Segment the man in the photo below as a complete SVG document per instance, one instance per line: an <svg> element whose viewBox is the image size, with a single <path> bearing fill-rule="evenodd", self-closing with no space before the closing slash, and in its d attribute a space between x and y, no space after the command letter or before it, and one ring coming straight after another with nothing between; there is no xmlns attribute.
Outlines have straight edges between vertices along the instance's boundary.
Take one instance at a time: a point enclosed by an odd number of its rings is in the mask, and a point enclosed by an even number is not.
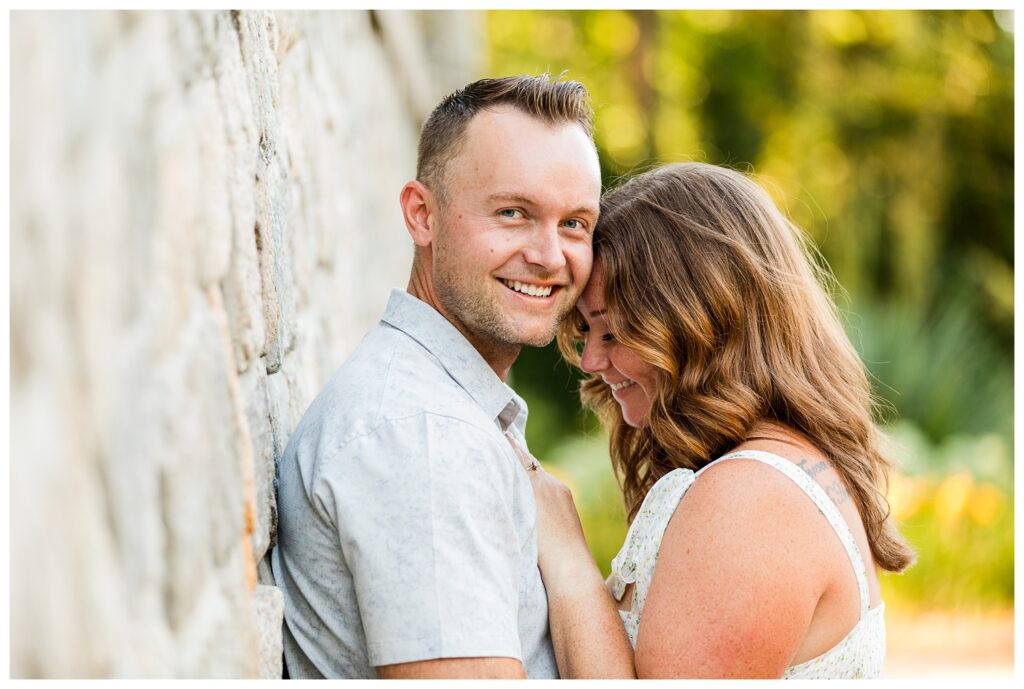
<svg viewBox="0 0 1024 689"><path fill-rule="evenodd" d="M577 82L553 82L545 76L480 80L449 96L432 112L420 136L417 178L404 186L399 201L416 250L407 292L395 289L379 325L371 331L314 401L295 430L280 464L278 544L272 556L273 574L285 597L284 650L290 677L557 677L547 620L547 601L537 566L535 507L529 481L507 438L525 446L526 404L503 382L522 345L549 344L561 319L574 305L589 276L592 262L591 234L599 212L600 175L586 90Z"/></svg>

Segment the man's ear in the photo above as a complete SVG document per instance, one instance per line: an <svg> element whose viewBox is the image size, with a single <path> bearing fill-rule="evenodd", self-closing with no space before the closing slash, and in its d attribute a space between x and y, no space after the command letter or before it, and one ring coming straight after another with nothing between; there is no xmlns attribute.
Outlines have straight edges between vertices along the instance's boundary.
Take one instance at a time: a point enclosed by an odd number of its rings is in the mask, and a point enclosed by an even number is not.
<svg viewBox="0 0 1024 689"><path fill-rule="evenodd" d="M417 246L426 247L432 243L434 226L437 221L433 217L437 207L436 200L432 192L423 183L413 179L402 187L400 198L400 204L407 229L414 242Z"/></svg>

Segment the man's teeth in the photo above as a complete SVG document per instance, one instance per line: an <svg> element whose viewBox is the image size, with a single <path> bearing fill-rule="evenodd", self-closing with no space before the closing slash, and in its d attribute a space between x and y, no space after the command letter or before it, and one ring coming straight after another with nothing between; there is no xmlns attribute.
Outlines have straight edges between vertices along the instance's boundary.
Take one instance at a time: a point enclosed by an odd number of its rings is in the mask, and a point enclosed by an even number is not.
<svg viewBox="0 0 1024 689"><path fill-rule="evenodd" d="M532 296L546 297L550 295L552 291L552 286L539 286L531 285L518 281L506 280L502 279L503 283L507 286L516 291Z"/></svg>
<svg viewBox="0 0 1024 689"><path fill-rule="evenodd" d="M633 385L635 381L630 380L626 380L621 382L615 383L609 383L611 390L614 391Z"/></svg>

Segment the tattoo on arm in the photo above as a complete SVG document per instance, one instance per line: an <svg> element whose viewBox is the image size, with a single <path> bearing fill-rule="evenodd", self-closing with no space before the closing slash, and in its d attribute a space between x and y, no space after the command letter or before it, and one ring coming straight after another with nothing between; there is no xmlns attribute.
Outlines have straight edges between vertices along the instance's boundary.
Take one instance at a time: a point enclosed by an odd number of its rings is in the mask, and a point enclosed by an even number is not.
<svg viewBox="0 0 1024 689"><path fill-rule="evenodd" d="M835 505L839 505L849 499L850 495L843 483L837 479L831 483L823 487L827 495ZM796 465L813 478L827 469L827 464L823 461L810 461L806 458L801 458Z"/></svg>
<svg viewBox="0 0 1024 689"><path fill-rule="evenodd" d="M851 497L846 487L838 480L825 487L825 491L829 498L837 505L841 504Z"/></svg>
<svg viewBox="0 0 1024 689"><path fill-rule="evenodd" d="M801 458L797 464L800 468L813 478L826 469L827 467L826 463L822 461L816 461L809 463L808 462L807 458Z"/></svg>

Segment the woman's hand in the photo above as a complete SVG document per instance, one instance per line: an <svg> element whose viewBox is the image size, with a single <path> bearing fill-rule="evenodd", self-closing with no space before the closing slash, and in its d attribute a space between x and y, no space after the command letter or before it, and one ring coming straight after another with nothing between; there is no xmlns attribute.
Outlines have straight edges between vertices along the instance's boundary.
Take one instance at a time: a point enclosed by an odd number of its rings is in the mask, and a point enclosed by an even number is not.
<svg viewBox="0 0 1024 689"><path fill-rule="evenodd" d="M562 582L571 582L574 574L578 574L581 568L587 571L597 568L587 545L577 510L570 490L566 485L543 469L539 462L510 437L510 442L527 472L534 492L537 514L538 550L538 563L547 588L558 586Z"/></svg>
<svg viewBox="0 0 1024 689"><path fill-rule="evenodd" d="M541 467L539 463L510 436L507 436L530 479L537 507L538 563L547 593L551 636L560 675L564 678L634 678L633 653L612 597L608 591L586 543L581 524L570 490L564 484Z"/></svg>

